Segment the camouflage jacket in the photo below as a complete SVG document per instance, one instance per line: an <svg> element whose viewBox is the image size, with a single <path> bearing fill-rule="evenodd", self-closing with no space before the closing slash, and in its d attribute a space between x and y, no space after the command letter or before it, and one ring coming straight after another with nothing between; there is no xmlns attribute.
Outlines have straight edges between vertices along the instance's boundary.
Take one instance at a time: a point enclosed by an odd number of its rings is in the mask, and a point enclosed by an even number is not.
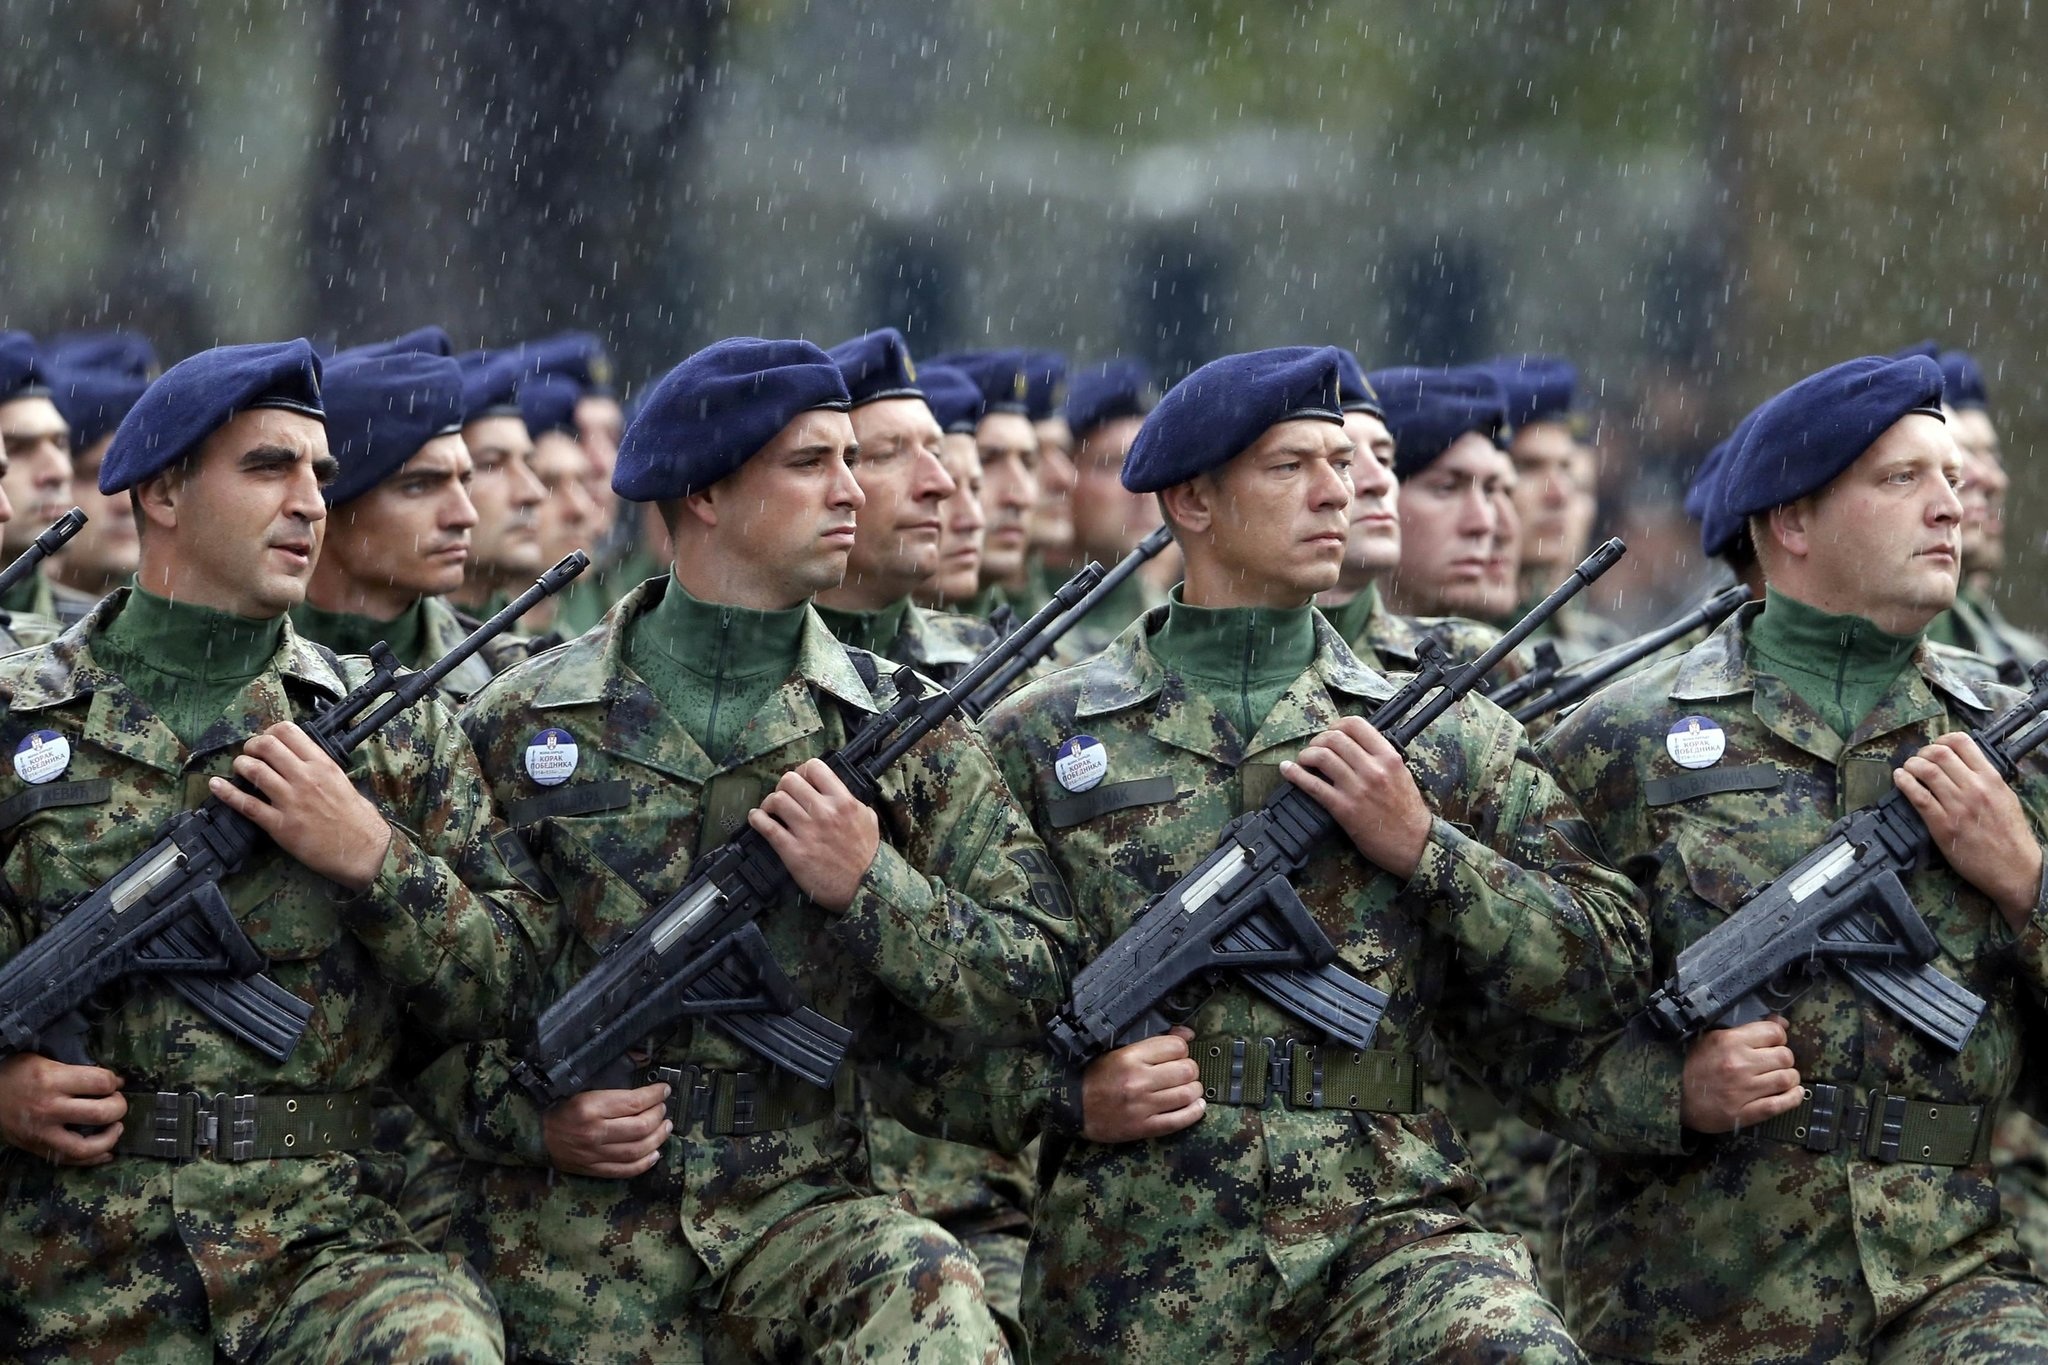
<svg viewBox="0 0 2048 1365"><path fill-rule="evenodd" d="M463 718L494 790L560 900L548 944L551 974L535 1005L556 998L613 942L680 886L695 856L728 834L787 769L844 743L848 712L866 716L891 700L883 664L878 696L813 612L806 625L796 672L764 702L720 769L624 663L625 626L655 603L667 579L637 587L592 631L499 677L474 699ZM1063 893L981 741L956 720L935 730L881 779L883 844L848 911L835 916L800 898L757 920L778 960L808 1005L857 1031L856 1063L867 1064L939 1027L1014 1042L1032 1038L1064 994L1073 922ZM862 1179L857 1123L844 1103L822 1120L746 1136L714 1136L682 1123L653 1171L630 1182L584 1179L547 1170L535 1106L509 1082L506 1045L467 1049L459 1065L466 1081L440 1088L462 1111L439 1116L472 1153L502 1162L485 1173L479 1204L496 1257L492 1283L510 1322L535 1350L594 1350L592 1333L627 1331L671 1313L679 1290L738 1265L779 1220ZM766 1063L706 1023L686 1021L655 1042L652 1065L766 1073ZM544 788L527 776L525 749L547 727L569 732L579 753L570 781ZM568 1320L594 1277L607 1279L611 1246L634 1246L639 1269L608 1282L601 1322Z"/></svg>
<svg viewBox="0 0 2048 1365"><path fill-rule="evenodd" d="M1565 605L1528 638L1530 644L1547 641L1554 645L1561 663L1569 665L1591 657L1634 638L1629 632L1617 623L1593 612L1574 601ZM1540 597L1521 603L1518 614L1526 612L1540 601Z"/></svg>
<svg viewBox="0 0 2048 1365"><path fill-rule="evenodd" d="M26 612L0 612L0 654L49 643L62 633L65 627L55 619Z"/></svg>
<svg viewBox="0 0 2048 1365"><path fill-rule="evenodd" d="M1638 1004L1645 950L1639 912L1627 880L1585 855L1591 841L1573 804L1527 756L1520 728L1483 699L1467 698L1418 738L1409 752L1419 786L1436 815L1418 871L1406 884L1373 872L1340 833L1325 841L1294 885L1337 947L1340 964L1391 998L1374 1046L1412 1055L1436 1028L1455 1039L1481 999L1566 1027L1595 1027ZM1462 1144L1439 1112L1372 1113L1213 1104L1201 1123L1161 1140L1111 1146L1050 1138L1041 1173L1058 1172L1042 1196L1033 1248L1048 1282L1076 1283L1101 1275L1128 1299L1195 1293L1185 1276L1211 1259L1268 1264L1279 1302L1321 1283L1334 1262L1369 1260L1416 1239L1465 1225L1462 1207L1475 1189ZM1246 742L1206 698L1163 669L1147 645L1164 612L1143 617L1096 658L1034 683L992 709L984 725L1009 782L1044 837L1095 950L1128 929L1145 903L1209 853L1228 821L1263 800L1280 779L1277 766L1343 715L1368 715L1394 686L1360 662L1319 616L1315 659ZM1198 1036L1283 1039L1305 1027L1249 989L1223 982L1185 1020ZM1072 793L1060 782L1055 755L1063 740L1084 734L1101 742L1109 764L1100 784Z"/></svg>
<svg viewBox="0 0 2048 1365"><path fill-rule="evenodd" d="M2017 664L2021 671L2048 657L2048 648L2040 640L2010 624L1987 594L1966 590L1959 593L1949 614L1930 629L1930 633L1954 646L1980 655L1995 665Z"/></svg>
<svg viewBox="0 0 2048 1365"><path fill-rule="evenodd" d="M459 706L497 674L539 652L539 641L508 631L497 636L441 680L440 691L451 706ZM424 644L417 666L423 668L439 661L482 623L460 611L440 597L425 598Z"/></svg>
<svg viewBox="0 0 2048 1365"><path fill-rule="evenodd" d="M934 610L911 603L906 606L897 635L879 655L893 665L909 665L942 687L948 686L997 640L996 631L985 621L972 616Z"/></svg>
<svg viewBox="0 0 2048 1365"><path fill-rule="evenodd" d="M530 998L538 979L530 934L536 907L500 862L489 800L467 744L447 712L431 700L403 713L357 750L348 771L391 817L391 847L371 889L354 898L268 845L223 890L277 983L317 1006L290 1060L275 1066L212 1025L161 984L135 979L116 988L111 1011L95 1017L87 1052L134 1090L320 1095L383 1082L405 1032L423 1027L450 1038L501 1034L511 998ZM5 959L148 847L165 820L204 801L208 775L225 774L248 736L339 696L361 676L361 660L343 660L347 677L287 626L275 660L189 751L135 693L93 660L93 640L127 598L123 588L55 642L0 660L0 688L13 697L0 736L10 753L30 734L52 731L70 745L62 780L32 786L10 769L0 773L0 959ZM0 1237L0 1259L48 1257L57 1249L14 1234L23 1205L67 1206L102 1230L104 1245L133 1248L138 1282L157 1272L203 1280L220 1347L239 1358L305 1272L334 1247L380 1251L409 1237L396 1211L369 1192L385 1183L367 1172L372 1154L333 1153L289 1160L171 1162L125 1155L102 1167L54 1169L8 1148L0 1156L8 1234ZM136 1227L160 1223L167 1208L183 1245L135 1244ZM191 1268L162 1271L165 1256Z"/></svg>
<svg viewBox="0 0 2048 1365"><path fill-rule="evenodd" d="M1575 1034L1522 1027L1495 1053L1495 1071L1519 1075L1538 1057L1529 1097L1556 1130L1602 1154L1574 1153L1565 1252L1567 1315L1581 1342L1594 1352L1661 1361L1862 1356L1876 1331L1942 1287L2014 1253L1988 1163L1956 1167L1865 1159L1859 1151L1820 1152L1753 1134L1706 1137L1680 1130L1681 1045L1639 1022L1626 1029ZM1963 668L1963 657L1927 644L1845 743L1778 678L1751 669L1743 634L1760 607L1749 605L1695 649L1599 692L1557 727L1542 747L1553 771L1581 804L1609 856L1648 893L1657 979L1672 972L1678 953L1820 841L1838 817L1891 791L1890 769L1935 736L1974 724L2016 695ZM1831 973L1785 1011L1802 1082L1838 1084L1858 1103L1875 1087L1916 1102L1986 1106L1985 1124L2013 1087L2023 1050L2015 1013L2021 992L2039 991L2048 961L2048 922L2041 914L2017 937L1983 895L1943 867L1910 874L1906 887L1942 946L1936 967L1991 1002L1967 1047L1949 1057ZM1720 727L1726 750L1704 769L1682 769L1667 750L1667 735L1690 716ZM2036 769L2023 780L2022 799L2039 829L2048 791Z"/></svg>

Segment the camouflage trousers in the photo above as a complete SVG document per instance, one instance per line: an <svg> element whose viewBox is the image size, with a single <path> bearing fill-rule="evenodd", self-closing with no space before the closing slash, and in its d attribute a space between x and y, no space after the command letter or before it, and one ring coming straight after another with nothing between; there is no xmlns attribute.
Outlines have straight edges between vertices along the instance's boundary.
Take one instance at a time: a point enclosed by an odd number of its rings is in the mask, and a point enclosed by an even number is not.
<svg viewBox="0 0 2048 1365"><path fill-rule="evenodd" d="M403 1163L402 1183L386 1195L410 1227L416 1240L429 1251L441 1251L463 1187L464 1163L459 1153L441 1138L407 1105L389 1092L379 1092L371 1139L376 1150Z"/></svg>
<svg viewBox="0 0 2048 1365"><path fill-rule="evenodd" d="M1995 1131L1991 1159L1997 1176L2002 1213L2013 1220L2020 1249L2032 1261L2037 1273L2048 1275L2048 1127L2016 1108L2009 1110Z"/></svg>
<svg viewBox="0 0 2048 1365"><path fill-rule="evenodd" d="M1576 1362L1584 1359L1564 1327L1560 1313L1538 1290L1529 1254L1519 1237L1460 1230L1423 1238L1363 1264L1342 1265L1325 1292L1273 1308L1276 1281L1258 1245L1247 1243L1241 1256L1212 1263L1200 1303L1133 1303L1114 1266L1099 1266L1086 1301L1047 1305L1037 1261L1027 1264L1024 1283L1026 1323L1034 1360L1056 1362L1191 1361L1214 1362L1358 1362L1362 1365L1401 1365L1421 1361L1458 1365L1470 1362Z"/></svg>
<svg viewBox="0 0 2048 1365"><path fill-rule="evenodd" d="M1562 1174L1554 1184L1550 1176L1562 1142L1514 1115L1471 1079L1453 1070L1442 1085L1440 1105L1468 1146L1470 1166L1480 1179L1482 1188L1466 1212L1487 1230L1521 1236L1533 1257L1539 1284L1555 1302L1561 1294Z"/></svg>
<svg viewBox="0 0 2048 1365"><path fill-rule="evenodd" d="M181 1240L166 1201L121 1209L109 1219L79 1218L80 1210L33 1173L12 1182L0 1207L0 1359L20 1365L113 1361L143 1365L212 1365L227 1359L243 1365L350 1365L354 1362L434 1362L449 1365L493 1365L506 1359L498 1315L479 1279L460 1261L400 1240L374 1248L341 1245L313 1257L259 1333L221 1342L202 1274Z"/></svg>

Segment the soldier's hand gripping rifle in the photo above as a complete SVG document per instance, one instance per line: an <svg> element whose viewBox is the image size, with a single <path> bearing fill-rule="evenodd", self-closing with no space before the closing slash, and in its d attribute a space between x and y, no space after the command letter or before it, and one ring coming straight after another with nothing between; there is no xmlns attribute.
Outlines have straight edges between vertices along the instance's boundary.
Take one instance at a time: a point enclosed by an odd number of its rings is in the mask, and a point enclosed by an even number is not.
<svg viewBox="0 0 2048 1365"><path fill-rule="evenodd" d="M1061 639L1134 573L1171 543L1171 532L1163 525L1144 538L1139 545L1101 576L1095 586L1048 626L1026 650L1013 658L966 699L961 708L971 719L978 721L1024 674L1051 655Z"/></svg>
<svg viewBox="0 0 2048 1365"><path fill-rule="evenodd" d="M313 1008L263 974L268 964L235 919L220 885L271 840L262 829L214 796L168 821L151 847L64 913L54 926L0 967L0 1057L30 1050L74 1065L88 1065L84 1008L98 991L126 977L158 976L204 1016L275 1064L289 1059ZM543 598L566 586L589 562L575 551L428 669L407 673L382 641L370 650L372 673L345 696L317 712L302 728L339 765L376 730L432 692L443 678Z"/></svg>
<svg viewBox="0 0 2048 1365"><path fill-rule="evenodd" d="M36 537L32 544L0 573L0 598L4 596L35 572L42 561L73 537L89 520L81 508L74 507Z"/></svg>
<svg viewBox="0 0 2048 1365"><path fill-rule="evenodd" d="M1524 724L1576 704L1676 640L1700 628L1717 626L1751 597L1747 586L1737 583L1722 590L1696 608L1648 634L1616 646L1538 682L1534 688L1522 689L1520 685L1537 676L1536 671L1517 679L1489 697Z"/></svg>
<svg viewBox="0 0 2048 1365"><path fill-rule="evenodd" d="M699 1015L771 1063L821 1088L830 1084L853 1038L849 1030L805 1006L770 952L755 920L794 893L794 880L770 844L744 823L730 837L695 860L681 888L600 954L598 961L542 1013L512 1076L544 1108L584 1090L624 1088L632 1079L628 1053L680 1018ZM1027 622L975 661L949 689L926 697L916 673L906 667L893 675L897 698L887 710L867 720L826 762L852 793L871 806L880 804L879 779L898 759L1018 656L1095 585L1104 571L1091 562Z"/></svg>
<svg viewBox="0 0 2048 1365"><path fill-rule="evenodd" d="M1952 1052L1962 1050L1987 1003L1933 966L1939 945L1903 887L1902 876L1928 863L1935 846L1924 821L1903 793L1895 790L1838 822L1821 844L1745 901L1733 914L1679 954L1676 973L1652 994L1647 1013L1664 1029L1683 1038L1709 1027L1734 1027L1781 1009L1809 989L1812 976L1831 965L1915 1031ZM2018 763L2048 736L2048 662L2031 672L2031 693L1970 736L2008 783L2016 776Z"/></svg>
<svg viewBox="0 0 2048 1365"><path fill-rule="evenodd" d="M1335 965L1335 947L1299 898L1291 883L1322 839L1336 828L1334 817L1307 792L1284 782L1262 806L1231 821L1215 851L1147 905L1134 923L1076 977L1068 1000L1047 1030L1053 1054L1068 1065L1083 1065L1106 1051L1164 1032L1172 1023L1165 1010L1169 997L1191 981L1229 973L1276 1005L1345 1046L1368 1048L1388 998ZM1400 752L1459 699L1476 689L1493 668L1576 594L1620 559L1625 547L1617 538L1597 548L1570 577L1478 659L1453 667L1439 641L1423 639L1419 669L1368 721Z"/></svg>

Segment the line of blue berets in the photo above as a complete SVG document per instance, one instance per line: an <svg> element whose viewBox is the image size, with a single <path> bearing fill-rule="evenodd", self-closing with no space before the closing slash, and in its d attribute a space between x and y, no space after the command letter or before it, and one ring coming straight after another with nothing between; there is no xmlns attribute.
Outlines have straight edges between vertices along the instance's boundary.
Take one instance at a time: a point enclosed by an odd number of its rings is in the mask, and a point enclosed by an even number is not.
<svg viewBox="0 0 2048 1365"><path fill-rule="evenodd" d="M612 486L621 497L642 502L682 497L712 486L737 470L796 417L818 408L846 412L852 401L840 369L824 351L810 342L740 337L718 341L682 361L653 386L623 434Z"/></svg>
<svg viewBox="0 0 2048 1365"><path fill-rule="evenodd" d="M1304 419L1342 423L1341 350L1326 346L1277 348L1222 357L1199 368L1166 393L1145 420L1126 455L1121 472L1122 486L1135 493L1160 492L1220 467L1254 444L1267 429L1281 422Z"/></svg>
<svg viewBox="0 0 2048 1365"><path fill-rule="evenodd" d="M258 408L282 408L322 420L322 364L309 341L302 338L293 341L224 346L202 351L173 366L148 387L120 423L101 465L98 483L102 494L114 494L135 486L195 452L209 435L240 412Z"/></svg>
<svg viewBox="0 0 2048 1365"><path fill-rule="evenodd" d="M330 452L341 468L337 478L324 492L329 507L343 506L364 495L396 473L433 438L460 431L464 413L463 372L451 357L428 350L392 350L389 342L342 351L325 363L323 393Z"/></svg>
<svg viewBox="0 0 2048 1365"><path fill-rule="evenodd" d="M918 370L911 358L906 340L897 328L885 327L853 338L828 349L826 353L839 368L854 407L885 399L908 398L926 399L926 395L920 383Z"/></svg>
<svg viewBox="0 0 2048 1365"><path fill-rule="evenodd" d="M952 366L932 362L920 367L918 376L925 398L942 430L949 434L974 434L984 413L982 392L965 373Z"/></svg>
<svg viewBox="0 0 2048 1365"><path fill-rule="evenodd" d="M48 391L41 358L33 337L25 331L0 331L0 404L28 396L45 396Z"/></svg>
<svg viewBox="0 0 2048 1365"><path fill-rule="evenodd" d="M1378 396L1355 354L1348 349L1338 348L1338 358L1341 404L1341 411L1365 413L1384 421L1385 413Z"/></svg>
<svg viewBox="0 0 2048 1365"><path fill-rule="evenodd" d="M572 376L551 372L527 376L519 382L516 394L517 405L530 434L535 437L547 432L558 432L574 438L579 435L575 414L577 405L585 391Z"/></svg>
<svg viewBox="0 0 2048 1365"><path fill-rule="evenodd" d="M1123 418L1148 416L1161 397L1149 366L1135 358L1118 358L1083 367L1070 375L1065 410L1072 436L1079 442L1104 424Z"/></svg>
<svg viewBox="0 0 2048 1365"><path fill-rule="evenodd" d="M1505 394L1499 379L1487 368L1468 366L1451 368L1397 367L1370 372L1366 377L1379 398L1386 424L1396 441L1395 473L1404 480L1429 467L1462 436L1476 433L1503 447L1509 430Z"/></svg>
<svg viewBox="0 0 2048 1365"><path fill-rule="evenodd" d="M1495 377L1501 385L1508 427L1513 430L1539 422L1570 422L1576 411L1579 376L1576 366L1562 357L1538 354L1496 356L1481 366Z"/></svg>
<svg viewBox="0 0 2048 1365"><path fill-rule="evenodd" d="M516 352L476 350L454 357L463 378L463 425L486 417L521 416L517 400L517 390L527 372L521 357Z"/></svg>
<svg viewBox="0 0 2048 1365"><path fill-rule="evenodd" d="M931 363L949 366L965 374L981 393L985 415L1008 414L1031 417L1030 355L1020 347L996 350L953 352L934 358Z"/></svg>

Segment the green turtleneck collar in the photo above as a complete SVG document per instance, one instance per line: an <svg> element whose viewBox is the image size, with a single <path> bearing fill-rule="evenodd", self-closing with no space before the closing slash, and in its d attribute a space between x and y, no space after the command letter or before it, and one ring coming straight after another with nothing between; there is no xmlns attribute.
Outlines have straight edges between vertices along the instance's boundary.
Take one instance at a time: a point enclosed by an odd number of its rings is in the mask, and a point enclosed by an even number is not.
<svg viewBox="0 0 2048 1365"><path fill-rule="evenodd" d="M1167 620L1147 641L1151 652L1168 669L1181 675L1234 723L1241 738L1248 742L1280 697L1313 662L1316 646L1312 608L1206 608L1187 605L1178 586L1170 593Z"/></svg>
<svg viewBox="0 0 2048 1365"><path fill-rule="evenodd" d="M1369 623L1380 607L1380 599L1375 581L1345 602L1337 605L1319 608L1324 616L1341 637L1355 650L1359 648Z"/></svg>
<svg viewBox="0 0 2048 1365"><path fill-rule="evenodd" d="M1826 613L1770 588L1764 609L1747 625L1746 638L1753 665L1778 677L1822 716L1841 738L1847 739L1909 664L1923 634L1900 636L1883 630L1864 617Z"/></svg>
<svg viewBox="0 0 2048 1365"><path fill-rule="evenodd" d="M99 658L154 710L190 749L252 679L264 671L279 649L285 627L284 616L257 620L193 604L174 602L136 586L92 647Z"/></svg>
<svg viewBox="0 0 2048 1365"><path fill-rule="evenodd" d="M627 627L626 661L714 761L722 761L767 698L797 669L808 605L769 611L705 602L690 595L670 573L659 601Z"/></svg>
<svg viewBox="0 0 2048 1365"><path fill-rule="evenodd" d="M353 613L328 611L305 601L290 612L294 625L302 635L341 654L366 654L378 640L387 643L399 661L416 668L426 662L421 656L426 644L426 609L424 599L420 599L395 619L384 621Z"/></svg>
<svg viewBox="0 0 2048 1365"><path fill-rule="evenodd" d="M884 657L889 657L911 603L907 597L873 612L850 611L814 604L831 633L840 641Z"/></svg>

